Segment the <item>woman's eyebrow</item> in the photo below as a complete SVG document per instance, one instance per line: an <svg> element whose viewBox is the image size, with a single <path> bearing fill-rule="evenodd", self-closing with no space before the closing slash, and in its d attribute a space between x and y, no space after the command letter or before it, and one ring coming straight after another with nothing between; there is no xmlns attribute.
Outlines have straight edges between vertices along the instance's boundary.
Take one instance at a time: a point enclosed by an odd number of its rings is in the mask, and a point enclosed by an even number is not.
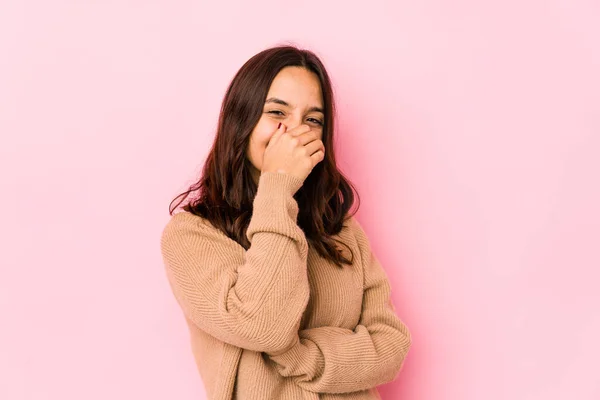
<svg viewBox="0 0 600 400"><path fill-rule="evenodd" d="M287 107L291 106L285 101L275 97L271 97L265 101L265 104L270 103L274 103L282 105ZM309 107L308 112L314 112L312 111L319 112L324 114L324 110L320 107L314 106L310 108Z"/></svg>

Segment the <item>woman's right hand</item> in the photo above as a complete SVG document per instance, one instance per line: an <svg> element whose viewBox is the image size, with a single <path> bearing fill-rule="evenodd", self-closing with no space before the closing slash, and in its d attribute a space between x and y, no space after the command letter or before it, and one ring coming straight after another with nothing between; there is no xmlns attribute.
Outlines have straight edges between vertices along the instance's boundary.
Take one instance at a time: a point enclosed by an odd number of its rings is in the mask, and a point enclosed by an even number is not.
<svg viewBox="0 0 600 400"><path fill-rule="evenodd" d="M265 150L263 157L262 172L269 172L271 171L290 174L300 179L305 180L315 166L324 159L325 148L323 143L319 138L319 133L307 125L303 124L289 131L286 131L286 126L281 123L279 127L271 138Z"/></svg>

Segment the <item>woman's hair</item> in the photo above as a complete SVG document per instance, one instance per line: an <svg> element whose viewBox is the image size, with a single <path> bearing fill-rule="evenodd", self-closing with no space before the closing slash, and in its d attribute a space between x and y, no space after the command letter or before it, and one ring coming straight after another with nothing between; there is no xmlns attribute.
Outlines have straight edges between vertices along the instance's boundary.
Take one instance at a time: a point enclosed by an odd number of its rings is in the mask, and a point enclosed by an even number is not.
<svg viewBox="0 0 600 400"><path fill-rule="evenodd" d="M170 215L193 192L198 192L195 198L188 200L182 209L204 218L246 249L251 245L246 236L246 231L251 218L257 186L251 175L251 165L246 152L250 136L262 114L265 100L272 82L282 68L293 66L302 67L316 74L321 85L324 110L323 141L325 148L325 159L316 165L294 196L299 207L297 224L303 231L308 241L320 255L341 267L352 262L339 251L335 242L346 245L330 236L340 232L354 202L356 193L358 204L352 215L356 213L360 200L358 193L350 181L337 169L333 144L335 108L331 82L323 64L313 52L286 45L281 45L264 50L250 58L241 68L230 83L222 103L215 140L204 164L201 178L186 191L177 196L171 203L169 209Z"/></svg>

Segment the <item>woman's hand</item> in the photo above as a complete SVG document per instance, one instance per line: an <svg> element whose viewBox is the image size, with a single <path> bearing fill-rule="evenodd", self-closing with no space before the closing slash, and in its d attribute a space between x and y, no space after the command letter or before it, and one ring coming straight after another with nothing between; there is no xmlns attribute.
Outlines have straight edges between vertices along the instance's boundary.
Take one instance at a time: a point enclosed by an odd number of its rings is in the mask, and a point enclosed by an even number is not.
<svg viewBox="0 0 600 400"><path fill-rule="evenodd" d="M267 145L263 157L262 172L269 172L271 171L290 174L300 179L305 180L315 166L324 159L325 148L323 143L319 138L318 132L312 130L310 126L303 124L289 131L286 131L286 126L281 123Z"/></svg>

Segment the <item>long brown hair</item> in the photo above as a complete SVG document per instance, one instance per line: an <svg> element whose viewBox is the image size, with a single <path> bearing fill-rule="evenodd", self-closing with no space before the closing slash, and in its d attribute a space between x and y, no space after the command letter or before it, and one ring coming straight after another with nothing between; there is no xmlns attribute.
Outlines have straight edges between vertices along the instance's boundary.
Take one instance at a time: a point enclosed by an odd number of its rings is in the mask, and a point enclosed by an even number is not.
<svg viewBox="0 0 600 400"><path fill-rule="evenodd" d="M334 132L335 107L331 82L322 61L313 52L288 45L281 45L264 50L250 58L241 68L230 83L222 103L215 140L204 164L201 178L186 191L177 196L171 203L169 209L170 215L193 192L198 192L197 196L186 203L182 209L204 218L246 249L250 247L246 232L251 217L257 186L252 177L250 165L246 152L250 136L262 113L267 94L272 82L281 69L290 66L302 67L316 74L320 81L324 106L323 142L325 147L325 159L316 165L294 196L299 206L298 225L303 231L308 241L320 255L341 267L352 262L342 254L336 244L342 242L330 237L341 231L344 221L350 217L349 211L355 201L355 192L358 205L351 216L358 210L360 199L354 185L337 169L333 144Z"/></svg>

